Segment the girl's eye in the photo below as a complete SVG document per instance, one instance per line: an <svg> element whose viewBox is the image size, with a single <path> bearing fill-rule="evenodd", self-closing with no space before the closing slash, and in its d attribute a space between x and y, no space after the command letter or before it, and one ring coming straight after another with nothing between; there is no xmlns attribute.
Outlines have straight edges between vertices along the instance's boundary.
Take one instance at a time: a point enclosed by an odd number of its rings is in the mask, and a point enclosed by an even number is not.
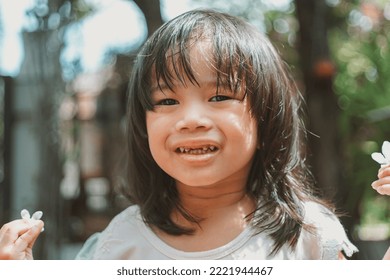
<svg viewBox="0 0 390 280"><path fill-rule="evenodd" d="M233 98L228 96L222 95L217 95L213 96L213 97L209 99L209 101L214 102L219 102L232 99Z"/></svg>
<svg viewBox="0 0 390 280"><path fill-rule="evenodd" d="M165 99L164 99L157 102L156 103L155 105L169 106L179 104L177 100L169 98Z"/></svg>

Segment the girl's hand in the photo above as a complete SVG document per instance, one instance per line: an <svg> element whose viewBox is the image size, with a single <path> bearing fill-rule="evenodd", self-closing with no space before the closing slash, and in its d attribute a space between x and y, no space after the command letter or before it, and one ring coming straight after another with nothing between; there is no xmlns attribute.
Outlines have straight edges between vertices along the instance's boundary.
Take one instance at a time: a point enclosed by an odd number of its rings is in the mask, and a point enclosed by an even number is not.
<svg viewBox="0 0 390 280"><path fill-rule="evenodd" d="M378 172L378 180L377 180L372 183L372 187L380 194L385 195L390 195L390 165L386 165L386 166L380 168Z"/></svg>
<svg viewBox="0 0 390 280"><path fill-rule="evenodd" d="M385 260L390 260L390 246L385 254L384 258L382 259Z"/></svg>
<svg viewBox="0 0 390 280"><path fill-rule="evenodd" d="M32 248L37 238L41 232L43 228L44 224L41 220L35 220L20 219L9 222L1 227L0 231L0 259L4 260L8 259L13 260L33 260Z"/></svg>

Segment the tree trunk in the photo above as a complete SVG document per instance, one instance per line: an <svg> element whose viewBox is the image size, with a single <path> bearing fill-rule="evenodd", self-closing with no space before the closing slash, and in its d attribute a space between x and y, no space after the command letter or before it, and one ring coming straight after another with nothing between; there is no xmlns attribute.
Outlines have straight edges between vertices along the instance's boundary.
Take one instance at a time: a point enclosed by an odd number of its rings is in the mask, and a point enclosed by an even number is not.
<svg viewBox="0 0 390 280"><path fill-rule="evenodd" d="M31 213L41 209L44 213L43 221L47 221L44 232L37 241L34 247L34 258L39 259L49 259L58 258L62 229L62 199L60 193L60 184L62 177L62 168L60 154L60 141L58 127L58 111L60 99L65 89L61 73L61 67L59 59L62 42L58 30L49 29L49 16L53 13L57 12L65 0L48 1L48 13L41 17L37 16L39 27L37 31L23 33L24 51L24 60L19 74L14 80L14 91L12 113L12 141L13 145L11 153L12 158L11 218L19 218L21 209L26 208Z"/></svg>
<svg viewBox="0 0 390 280"><path fill-rule="evenodd" d="M304 94L307 102L308 110L309 147L311 155L310 161L313 168L313 172L319 188L327 198L331 199L336 202L337 206L341 207L343 201L346 193L345 188L342 183L343 177L342 153L338 131L338 120L339 110L336 97L332 89L333 77L335 69L330 57L327 36L327 7L324 0L313 1L299 0L295 0L300 28L299 50L304 80Z"/></svg>
<svg viewBox="0 0 390 280"><path fill-rule="evenodd" d="M160 1L158 0L134 0L134 1L138 6L144 14L146 20L148 32L148 36L149 36L160 27L163 23L162 16L161 18Z"/></svg>
<svg viewBox="0 0 390 280"><path fill-rule="evenodd" d="M2 114L3 132L2 130L0 149L1 153L0 166L1 170L0 173L0 226L10 221L10 210L11 184L12 186L11 177L11 153L12 143L11 138L12 116L11 107L12 109L13 86L13 79L10 77L0 77L0 93L2 96L2 107L0 111Z"/></svg>
<svg viewBox="0 0 390 280"><path fill-rule="evenodd" d="M45 233L40 237L34 250L35 258L42 259L52 258L57 255L58 243L61 233L61 223L59 219L61 210L59 188L62 172L60 167L58 125L57 115L59 96L63 91L59 61L58 49L54 51L47 50L47 44L53 35L53 31L38 31L24 34L25 58L20 75L15 78L14 87L13 127L12 132L13 145L12 154L12 206L13 218L19 217L20 210L25 208L31 212L41 209L44 213L43 219L51 222L45 225Z"/></svg>

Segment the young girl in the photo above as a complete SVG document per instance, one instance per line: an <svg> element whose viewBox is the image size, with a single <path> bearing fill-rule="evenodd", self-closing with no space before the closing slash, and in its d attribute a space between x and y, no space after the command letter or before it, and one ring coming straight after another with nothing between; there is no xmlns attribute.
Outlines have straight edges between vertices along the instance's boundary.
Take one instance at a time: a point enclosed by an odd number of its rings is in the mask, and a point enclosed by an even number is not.
<svg viewBox="0 0 390 280"><path fill-rule="evenodd" d="M285 69L284 64L268 40L251 26L236 17L212 11L195 10L186 13L168 22L150 37L137 56L129 85L128 116L128 183L125 192L133 205L115 217L105 230L90 237L76 258L81 259L338 259L344 254L350 256L358 250L349 241L342 226L329 206L314 196L304 153L304 128L299 115L301 97ZM31 248L44 224L37 220L32 228L26 221L18 220L5 225L0 232L0 257L17 259L32 258Z"/></svg>

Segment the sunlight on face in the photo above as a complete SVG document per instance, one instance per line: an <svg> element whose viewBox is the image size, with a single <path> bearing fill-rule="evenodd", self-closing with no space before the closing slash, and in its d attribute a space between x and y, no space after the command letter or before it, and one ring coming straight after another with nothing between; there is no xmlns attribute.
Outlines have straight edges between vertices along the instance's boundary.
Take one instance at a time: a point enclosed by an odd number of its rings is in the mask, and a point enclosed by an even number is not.
<svg viewBox="0 0 390 280"><path fill-rule="evenodd" d="M206 61L211 61L208 56L209 44L198 43L192 47L190 53L192 66L197 83L186 80L182 83L176 80L172 89L160 82L159 88L156 80L152 92L153 110L147 112L146 116L149 144L152 155L159 166L168 174L175 179L178 185L195 186L237 185L241 188L245 187L246 181L257 145L257 129L256 122L249 112L249 101L244 95L244 89L236 93L226 86L217 89L217 80L215 69Z"/></svg>

